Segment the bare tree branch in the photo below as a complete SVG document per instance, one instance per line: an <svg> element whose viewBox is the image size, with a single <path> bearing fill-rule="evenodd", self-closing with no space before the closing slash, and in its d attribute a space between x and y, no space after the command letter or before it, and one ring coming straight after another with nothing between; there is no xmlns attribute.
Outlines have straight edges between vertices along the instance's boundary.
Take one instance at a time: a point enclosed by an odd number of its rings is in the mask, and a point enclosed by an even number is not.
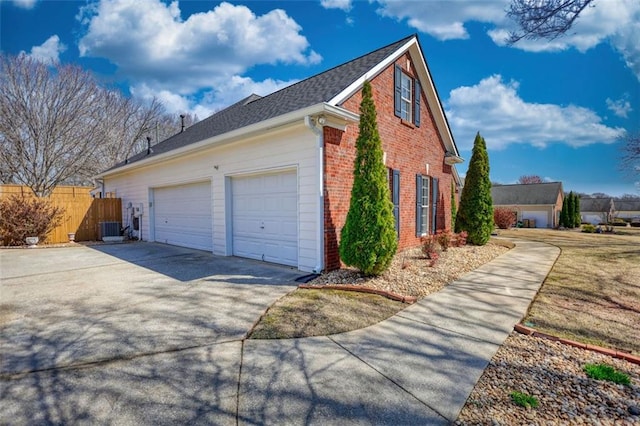
<svg viewBox="0 0 640 426"><path fill-rule="evenodd" d="M512 0L507 12L507 16L516 22L520 29L511 33L507 41L509 44L513 44L523 39L548 39L552 40L565 34L572 26L582 11L590 5L592 6L593 0Z"/></svg>
<svg viewBox="0 0 640 426"><path fill-rule="evenodd" d="M45 64L24 55L13 57L1 55L0 60L0 182L26 184L37 196L46 196L59 184L87 184L92 182L92 176L141 150L146 148L146 136L156 134L156 127L161 127L163 134L176 134L180 129L180 123L164 112L162 104L155 99L148 105L140 104L116 90L109 90L98 85L91 73L73 65Z"/></svg>

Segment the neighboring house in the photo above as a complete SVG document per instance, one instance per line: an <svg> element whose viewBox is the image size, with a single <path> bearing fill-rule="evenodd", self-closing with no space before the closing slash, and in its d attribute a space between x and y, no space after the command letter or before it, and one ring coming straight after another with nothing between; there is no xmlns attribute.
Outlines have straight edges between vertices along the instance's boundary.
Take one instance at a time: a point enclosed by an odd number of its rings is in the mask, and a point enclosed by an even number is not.
<svg viewBox="0 0 640 426"><path fill-rule="evenodd" d="M619 199L614 201L615 211L615 217L625 219L629 219L635 222L640 222L640 198L635 199Z"/></svg>
<svg viewBox="0 0 640 426"><path fill-rule="evenodd" d="M561 182L548 182L550 183L528 184L498 185L492 186L492 196L494 208L501 207L512 209L517 215L517 220L536 228L554 228L559 226L559 216L562 209L564 194Z"/></svg>
<svg viewBox="0 0 640 426"><path fill-rule="evenodd" d="M605 198L598 198L584 197L579 199L581 220L584 223L588 223L596 225L602 223L608 224L614 217L616 206L613 199L609 197Z"/></svg>
<svg viewBox="0 0 640 426"><path fill-rule="evenodd" d="M419 245L421 236L451 227L451 184L461 185L454 165L461 160L417 37L411 36L266 96L252 95L99 175L104 193L111 192L122 199L126 218L137 208L142 239L206 250L221 255L232 255L293 266L301 270L317 272L341 267L338 251L339 237L349 209L362 86L366 79L371 82L395 215L400 249Z"/></svg>

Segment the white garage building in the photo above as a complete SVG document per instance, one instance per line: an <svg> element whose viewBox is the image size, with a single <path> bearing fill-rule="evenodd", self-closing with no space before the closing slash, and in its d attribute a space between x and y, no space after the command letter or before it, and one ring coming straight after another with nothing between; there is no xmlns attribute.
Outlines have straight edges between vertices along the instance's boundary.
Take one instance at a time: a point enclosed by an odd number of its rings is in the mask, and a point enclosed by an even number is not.
<svg viewBox="0 0 640 426"><path fill-rule="evenodd" d="M562 209L564 195L561 182L547 182L549 183L531 184L495 185L492 188L492 196L494 208L501 207L508 208L514 211L517 215L517 220L536 228L556 228L559 224L559 216Z"/></svg>

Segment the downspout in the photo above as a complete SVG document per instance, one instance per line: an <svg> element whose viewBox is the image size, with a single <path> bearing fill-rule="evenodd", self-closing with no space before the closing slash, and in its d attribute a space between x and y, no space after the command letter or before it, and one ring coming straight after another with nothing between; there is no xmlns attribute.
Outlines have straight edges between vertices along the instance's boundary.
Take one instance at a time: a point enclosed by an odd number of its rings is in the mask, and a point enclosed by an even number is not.
<svg viewBox="0 0 640 426"><path fill-rule="evenodd" d="M101 194L100 198L105 198L105 186L104 179L100 178L99 179L95 179L98 184L99 182L101 189Z"/></svg>
<svg viewBox="0 0 640 426"><path fill-rule="evenodd" d="M321 124L318 128L317 119L307 115L304 119L305 126L311 130L317 137L317 152L318 184L318 199L317 226L316 247L317 253L317 263L312 273L321 273L324 269L324 257L325 253L324 246L324 144L323 127Z"/></svg>

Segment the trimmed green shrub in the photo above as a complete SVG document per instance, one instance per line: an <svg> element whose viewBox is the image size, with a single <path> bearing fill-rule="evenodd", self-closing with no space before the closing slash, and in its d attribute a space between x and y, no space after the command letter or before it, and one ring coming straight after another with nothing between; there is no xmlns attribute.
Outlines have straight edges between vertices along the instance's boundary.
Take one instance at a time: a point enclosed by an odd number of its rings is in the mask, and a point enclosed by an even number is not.
<svg viewBox="0 0 640 426"><path fill-rule="evenodd" d="M594 233L596 232L596 228L594 225L590 224L584 224L586 225L582 225L582 232L587 233Z"/></svg>
<svg viewBox="0 0 640 426"><path fill-rule="evenodd" d="M64 209L60 207L53 206L50 201L44 198L29 197L25 197L15 194L7 198L0 200L0 234L7 245L25 245L25 238L34 236L39 238L40 242L44 242L48 234L55 228L60 225L63 217Z"/></svg>
<svg viewBox="0 0 640 426"><path fill-rule="evenodd" d="M465 179L465 184L462 191L461 199L456 219L455 232L467 231L468 235L467 241L476 245L483 245L487 243L494 228L493 205L491 194L491 182L489 178L489 160L485 141L479 133L477 133L468 170Z"/></svg>
<svg viewBox="0 0 640 426"><path fill-rule="evenodd" d="M356 156L354 166L354 180L346 222L341 232L339 251L342 260L345 264L356 267L367 276L380 275L388 268L397 250L397 239L393 209L387 179L387 172L383 162L383 153L376 118L376 111L370 83L365 81L362 91L362 98L360 109L359 135L356 141Z"/></svg>

